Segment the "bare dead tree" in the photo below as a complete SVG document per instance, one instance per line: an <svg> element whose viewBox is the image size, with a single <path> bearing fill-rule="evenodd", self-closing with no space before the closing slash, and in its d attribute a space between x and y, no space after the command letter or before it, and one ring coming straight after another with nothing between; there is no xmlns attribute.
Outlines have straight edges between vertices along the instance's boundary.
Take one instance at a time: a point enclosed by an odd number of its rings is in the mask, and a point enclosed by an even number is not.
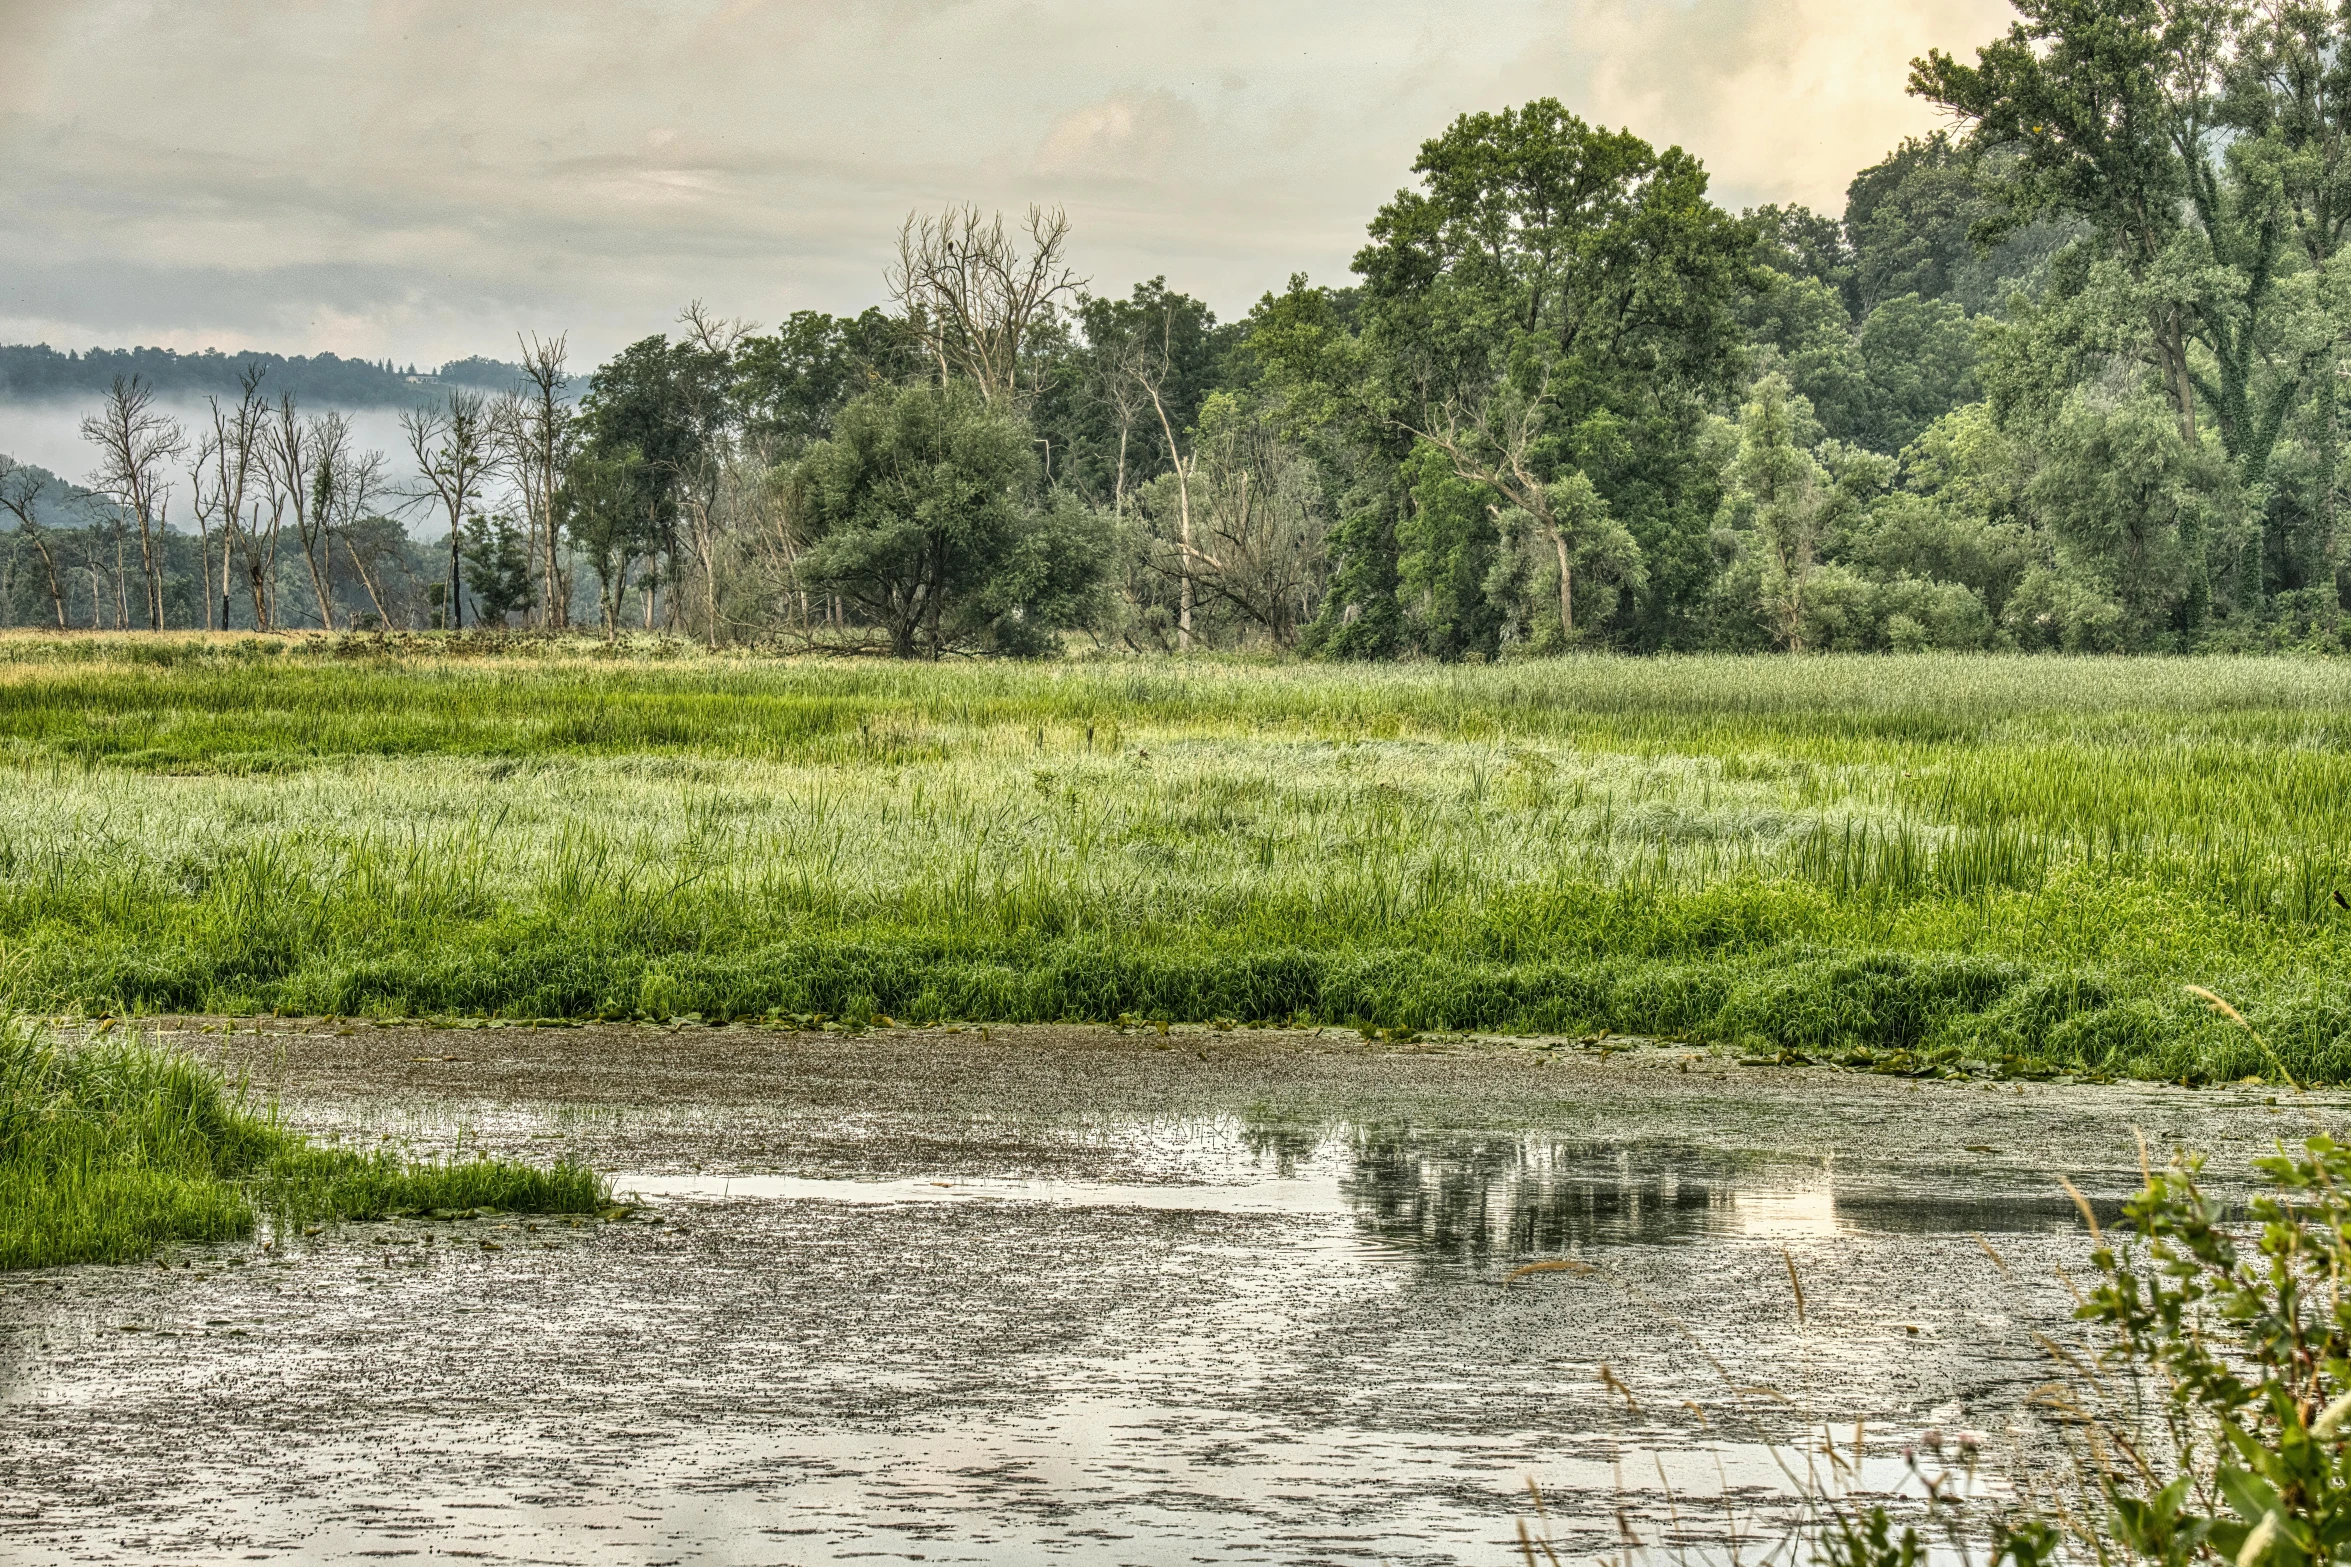
<svg viewBox="0 0 2351 1567"><path fill-rule="evenodd" d="M943 377L959 372L971 378L987 402L1020 398L1023 353L1035 331L1052 317L1056 299L1084 286L1063 259L1070 225L1063 209L1030 206L1025 221L1027 249L1008 232L1001 213L985 219L976 204L950 207L936 217L911 213L902 228L897 258L885 275L890 294Z"/></svg>
<svg viewBox="0 0 2351 1567"><path fill-rule="evenodd" d="M210 523L216 521L221 525L219 629L230 628L232 550L238 547L250 494L263 462L263 437L269 409L260 392L263 369L249 364L241 375L239 400L225 411L217 398L209 399L212 428L201 437L192 478L194 501L206 558L207 628L212 628L210 553ZM256 594L257 618L262 600Z"/></svg>
<svg viewBox="0 0 2351 1567"><path fill-rule="evenodd" d="M756 512L755 550L773 563L789 615L796 611L800 630L805 633L811 628L811 607L808 592L799 572L799 559L804 543L802 521L806 502L799 467L775 463L770 454L760 454L757 465L764 473L765 497Z"/></svg>
<svg viewBox="0 0 2351 1567"><path fill-rule="evenodd" d="M40 519L40 503L47 484L45 478L11 457L0 455L0 507L16 519L19 531L31 542L43 564L59 630L68 629L63 589L55 556Z"/></svg>
<svg viewBox="0 0 2351 1567"><path fill-rule="evenodd" d="M380 515L379 502L387 492L384 455L377 451L355 453L344 438L325 449L318 475L316 511L323 532L344 539L346 555L369 598L379 626L389 626L390 620L378 581L369 563L381 551L381 540L362 537L360 525Z"/></svg>
<svg viewBox="0 0 2351 1567"><path fill-rule="evenodd" d="M1172 372L1172 309L1163 311L1163 334L1155 354L1147 346L1128 353L1125 363L1127 376L1145 392L1161 427L1178 488L1179 504L1179 550L1186 567L1179 577L1178 652L1190 651L1196 598L1195 574L1191 568L1193 552L1193 530L1190 465L1179 441L1163 393Z"/></svg>
<svg viewBox="0 0 2351 1567"><path fill-rule="evenodd" d="M703 577L706 644L715 650L720 629L716 581L721 542L744 507L744 490L734 449L732 422L719 396L720 382L712 377L697 377L693 386L706 405L695 409L695 424L701 437L696 450L678 474L679 510L687 525L687 545ZM716 317L698 300L690 303L679 317L686 339L714 365L725 367L755 328L745 321Z"/></svg>
<svg viewBox="0 0 2351 1567"><path fill-rule="evenodd" d="M324 520L317 515L322 500L318 493L319 479L348 441L348 419L338 413L302 419L293 396L282 395L270 428L267 469L273 516L290 510L318 606L322 629L335 630L330 582L331 558L322 566L321 547L325 542Z"/></svg>
<svg viewBox="0 0 2351 1567"><path fill-rule="evenodd" d="M697 298L680 312L679 321L686 329L685 338L702 351L719 359L730 359L741 343L756 333L756 327L742 319L717 317Z"/></svg>
<svg viewBox="0 0 2351 1567"><path fill-rule="evenodd" d="M453 389L443 405L404 410L399 418L423 484L409 498L412 504L439 505L449 525L449 577L445 626L462 631L461 571L462 529L467 513L480 499L495 458L484 400L477 394Z"/></svg>
<svg viewBox="0 0 2351 1567"><path fill-rule="evenodd" d="M1127 463L1131 432L1140 415L1145 398L1141 395L1137 380L1123 360L1105 379L1104 394L1118 423L1119 435L1114 481L1113 514L1123 520L1127 483Z"/></svg>
<svg viewBox="0 0 2351 1567"><path fill-rule="evenodd" d="M196 448L190 467L191 510L195 518L200 538L199 553L201 588L205 609L205 630L215 630L215 607L212 594L212 558L211 554L212 522L216 514L215 504L206 487L206 469L212 458L214 438L213 432L199 428Z"/></svg>
<svg viewBox="0 0 2351 1567"><path fill-rule="evenodd" d="M561 487L564 470L577 444L576 415L562 395L569 382L566 336L543 341L535 335L519 336L525 384L493 406L491 417L499 458L519 494L530 534L530 547L541 596L541 625L558 629L568 625L570 584L561 564Z"/></svg>
<svg viewBox="0 0 2351 1567"><path fill-rule="evenodd" d="M1219 397L1202 416L1202 432L1191 461L1190 514L1198 529L1190 543L1157 563L1159 569L1260 626L1277 646L1292 647L1311 609L1325 562L1326 532L1317 484L1306 460L1261 420L1236 407L1218 409Z"/></svg>
<svg viewBox="0 0 2351 1567"><path fill-rule="evenodd" d="M100 412L82 420L81 435L99 449L99 461L92 480L93 488L111 497L138 528L146 579L145 599L150 630L162 630L162 574L156 551L169 486L164 466L187 449L183 427L155 407L153 390L140 377L115 378Z"/></svg>

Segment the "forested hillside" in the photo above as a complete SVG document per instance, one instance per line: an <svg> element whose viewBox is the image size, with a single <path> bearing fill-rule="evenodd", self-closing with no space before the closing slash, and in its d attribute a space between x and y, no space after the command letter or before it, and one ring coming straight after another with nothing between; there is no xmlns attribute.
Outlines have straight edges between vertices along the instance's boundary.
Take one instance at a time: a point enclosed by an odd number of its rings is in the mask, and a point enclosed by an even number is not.
<svg viewBox="0 0 2351 1567"><path fill-rule="evenodd" d="M563 357L476 370L511 394L440 385L415 414L411 527L460 547L426 558L379 524L392 496L338 514L377 530L387 584L348 614L440 622L422 581L449 582L460 621L661 625L710 641L816 642L916 657L960 650L1274 648L1334 659L1495 659L1573 649L2179 651L2340 646L2343 338L2351 317L2337 254L2351 219L2351 24L2319 5L2178 10L2135 1L2026 0L2014 29L1964 61L1937 53L1915 63L1909 90L1950 113L1953 131L1905 143L1852 179L1843 212L1724 210L1689 153L1583 120L1553 99L1461 117L1429 139L1342 279L1291 278L1230 322L1161 277L1116 289L1071 271L1068 222L1055 210L1010 223L968 207L909 220L875 306L851 317L799 312L772 331L694 309L594 369L576 406ZM231 540L238 622L335 621L335 576L285 552L315 477L293 408L330 369L417 389L382 366L262 361L257 391L209 430L160 436L173 462L117 462L115 530L160 527L159 498L199 454L173 520ZM87 373L231 376L244 360L75 360ZM21 621L50 599L18 542L4 607ZM106 555L104 528L57 547ZM160 602L214 604L211 581Z"/></svg>
<svg viewBox="0 0 2351 1567"><path fill-rule="evenodd" d="M136 376L160 393L180 395L234 394L247 367L260 366L273 389L316 402L350 407L403 406L433 399L452 386L494 391L510 383L518 367L475 356L431 369L347 359L328 353L308 357L258 353L226 354L214 349L191 354L158 348L58 350L45 345L0 345L0 400L83 398L105 392L116 378Z"/></svg>

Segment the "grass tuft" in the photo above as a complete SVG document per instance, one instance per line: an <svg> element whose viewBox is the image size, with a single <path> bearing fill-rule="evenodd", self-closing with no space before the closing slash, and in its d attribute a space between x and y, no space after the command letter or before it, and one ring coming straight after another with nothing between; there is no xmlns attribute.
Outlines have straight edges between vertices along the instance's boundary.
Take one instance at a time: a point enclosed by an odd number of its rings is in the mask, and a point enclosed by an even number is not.
<svg viewBox="0 0 2351 1567"><path fill-rule="evenodd" d="M17 1020L0 1018L0 1270L140 1260L175 1242L221 1242L249 1236L264 1211L284 1225L328 1217L365 1218L437 1208L488 1207L521 1212L594 1213L611 1201L605 1181L576 1165L546 1170L495 1161L423 1163L316 1147L249 1109L205 1063L126 1037L67 1045Z"/></svg>

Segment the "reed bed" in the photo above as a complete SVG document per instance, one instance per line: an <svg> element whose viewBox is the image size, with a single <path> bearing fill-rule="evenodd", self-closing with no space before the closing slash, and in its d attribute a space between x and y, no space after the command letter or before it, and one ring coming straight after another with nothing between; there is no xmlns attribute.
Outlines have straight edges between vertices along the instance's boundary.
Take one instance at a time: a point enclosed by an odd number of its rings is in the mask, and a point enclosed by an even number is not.
<svg viewBox="0 0 2351 1567"><path fill-rule="evenodd" d="M2271 1064L2181 989L2198 982L2237 1001L2305 1081L2351 1081L2351 995L2340 979L2351 864L2351 667L2288 660L1706 659L1365 668L1122 661L923 667L697 656L660 643L407 646L359 639L16 639L0 645L0 982L20 1005L61 1010L1045 1020L1308 1020L1385 1028L1660 1034L1886 1066L2214 1079L2266 1074Z"/></svg>

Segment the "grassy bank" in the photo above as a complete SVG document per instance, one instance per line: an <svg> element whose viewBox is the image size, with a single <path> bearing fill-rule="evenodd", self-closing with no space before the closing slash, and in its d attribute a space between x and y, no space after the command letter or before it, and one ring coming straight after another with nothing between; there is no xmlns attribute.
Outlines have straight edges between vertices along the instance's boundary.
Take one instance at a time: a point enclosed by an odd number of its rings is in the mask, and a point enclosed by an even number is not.
<svg viewBox="0 0 2351 1567"><path fill-rule="evenodd" d="M576 1166L545 1170L491 1161L427 1164L316 1147L252 1111L202 1063L123 1039L66 1047L14 1022L0 1021L0 1269L139 1260L176 1241L214 1242L248 1236L263 1212L286 1224L324 1217L372 1218L398 1212L485 1207L526 1212L592 1212L610 1200L601 1179Z"/></svg>
<svg viewBox="0 0 2351 1567"><path fill-rule="evenodd" d="M987 1020L1301 1018L1389 1027L1671 1033L1774 1052L2206 1080L2265 1072L2259 1050L2181 992L2199 982L2239 1002L2305 1079L2351 1081L2351 1009L2338 890L2351 893L2351 667L2285 660L1733 659L1362 669L1117 663L933 668L706 658L669 649L531 645L459 656L365 643L135 638L0 642L0 985L27 1008L573 1016L814 1014Z"/></svg>

